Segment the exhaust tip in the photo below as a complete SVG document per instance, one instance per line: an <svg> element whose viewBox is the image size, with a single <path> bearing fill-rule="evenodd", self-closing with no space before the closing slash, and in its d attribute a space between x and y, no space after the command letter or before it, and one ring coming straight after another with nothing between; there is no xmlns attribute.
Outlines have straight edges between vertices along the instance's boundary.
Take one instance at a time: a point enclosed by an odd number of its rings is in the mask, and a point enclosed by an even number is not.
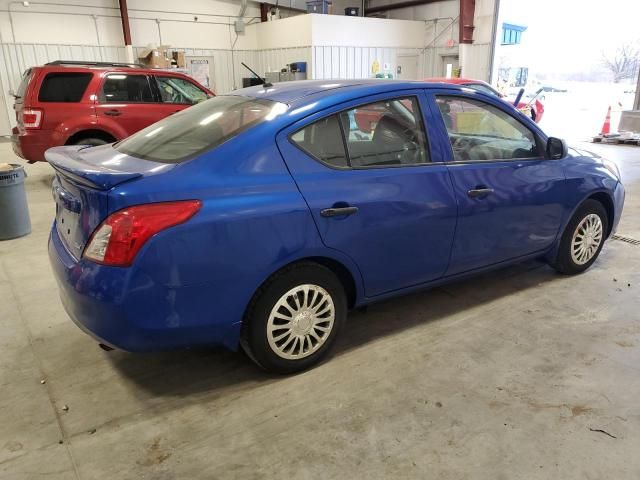
<svg viewBox="0 0 640 480"><path fill-rule="evenodd" d="M111 347L102 343L99 343L99 347L103 350L108 352L113 350L115 349Z"/></svg>

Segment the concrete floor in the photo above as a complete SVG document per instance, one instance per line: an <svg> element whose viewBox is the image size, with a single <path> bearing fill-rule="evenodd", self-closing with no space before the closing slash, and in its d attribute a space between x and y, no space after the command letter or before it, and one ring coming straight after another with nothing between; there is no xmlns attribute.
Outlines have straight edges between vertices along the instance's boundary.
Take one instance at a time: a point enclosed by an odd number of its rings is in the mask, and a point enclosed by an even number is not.
<svg viewBox="0 0 640 480"><path fill-rule="evenodd" d="M531 262L460 283L378 304L365 313L352 313L333 359L313 370L293 377L273 377L258 370L241 354L209 350L142 355L103 351L68 319L59 302L46 254L46 241L54 210L50 192L51 169L45 164L27 166L33 234L0 245L0 479L133 479L294 478L581 479L638 479L640 472L640 246L609 240L593 269L577 277L561 277L541 263ZM619 233L640 239L640 147L590 146L620 163L629 193ZM7 143L0 145L0 162L14 160Z"/></svg>

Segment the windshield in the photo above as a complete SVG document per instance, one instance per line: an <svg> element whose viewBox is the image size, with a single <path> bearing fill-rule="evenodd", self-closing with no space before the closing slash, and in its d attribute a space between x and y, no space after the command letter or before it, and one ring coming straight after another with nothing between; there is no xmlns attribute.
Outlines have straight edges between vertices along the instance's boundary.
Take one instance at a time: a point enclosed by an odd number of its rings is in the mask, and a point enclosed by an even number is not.
<svg viewBox="0 0 640 480"><path fill-rule="evenodd" d="M142 130L115 145L117 150L128 155L164 163L179 163L187 160L198 154L211 149L232 138L249 128L274 117L286 110L286 105L271 101L240 96L218 96L175 114Z"/></svg>
<svg viewBox="0 0 640 480"><path fill-rule="evenodd" d="M472 88L481 92L489 94L495 96L501 96L493 89L485 85L476 83L471 83L473 84L466 84L465 86Z"/></svg>

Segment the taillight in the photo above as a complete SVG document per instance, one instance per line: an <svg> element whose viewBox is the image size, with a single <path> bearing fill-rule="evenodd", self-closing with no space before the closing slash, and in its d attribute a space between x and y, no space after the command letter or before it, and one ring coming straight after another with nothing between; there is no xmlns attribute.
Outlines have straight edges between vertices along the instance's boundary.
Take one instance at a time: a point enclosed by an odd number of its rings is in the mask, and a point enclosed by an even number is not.
<svg viewBox="0 0 640 480"><path fill-rule="evenodd" d="M42 110L38 109L24 109L22 112L22 122L24 128L33 129L37 129L41 127L42 122L43 114Z"/></svg>
<svg viewBox="0 0 640 480"><path fill-rule="evenodd" d="M127 266L131 265L136 255L149 238L161 231L168 228L185 222L198 212L201 206L201 202L197 200L189 200L185 201L167 202L140 205L129 207L114 213L101 223L92 235L83 253L84 257L98 263L113 266Z"/></svg>

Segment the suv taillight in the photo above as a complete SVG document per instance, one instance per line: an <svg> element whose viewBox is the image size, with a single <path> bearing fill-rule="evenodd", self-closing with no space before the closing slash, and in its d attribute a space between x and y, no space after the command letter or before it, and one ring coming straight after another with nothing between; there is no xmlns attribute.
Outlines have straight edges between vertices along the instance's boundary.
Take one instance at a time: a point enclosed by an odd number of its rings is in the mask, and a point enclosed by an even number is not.
<svg viewBox="0 0 640 480"><path fill-rule="evenodd" d="M42 110L38 109L24 109L22 112L22 119L23 127L29 129L40 129L42 122L43 114Z"/></svg>
<svg viewBox="0 0 640 480"><path fill-rule="evenodd" d="M188 200L186 201L166 202L140 205L129 207L114 213L101 223L92 235L83 253L83 257L101 264L113 266L127 266L131 265L136 255L149 238L161 231L168 228L185 222L198 212L202 203L198 200Z"/></svg>

